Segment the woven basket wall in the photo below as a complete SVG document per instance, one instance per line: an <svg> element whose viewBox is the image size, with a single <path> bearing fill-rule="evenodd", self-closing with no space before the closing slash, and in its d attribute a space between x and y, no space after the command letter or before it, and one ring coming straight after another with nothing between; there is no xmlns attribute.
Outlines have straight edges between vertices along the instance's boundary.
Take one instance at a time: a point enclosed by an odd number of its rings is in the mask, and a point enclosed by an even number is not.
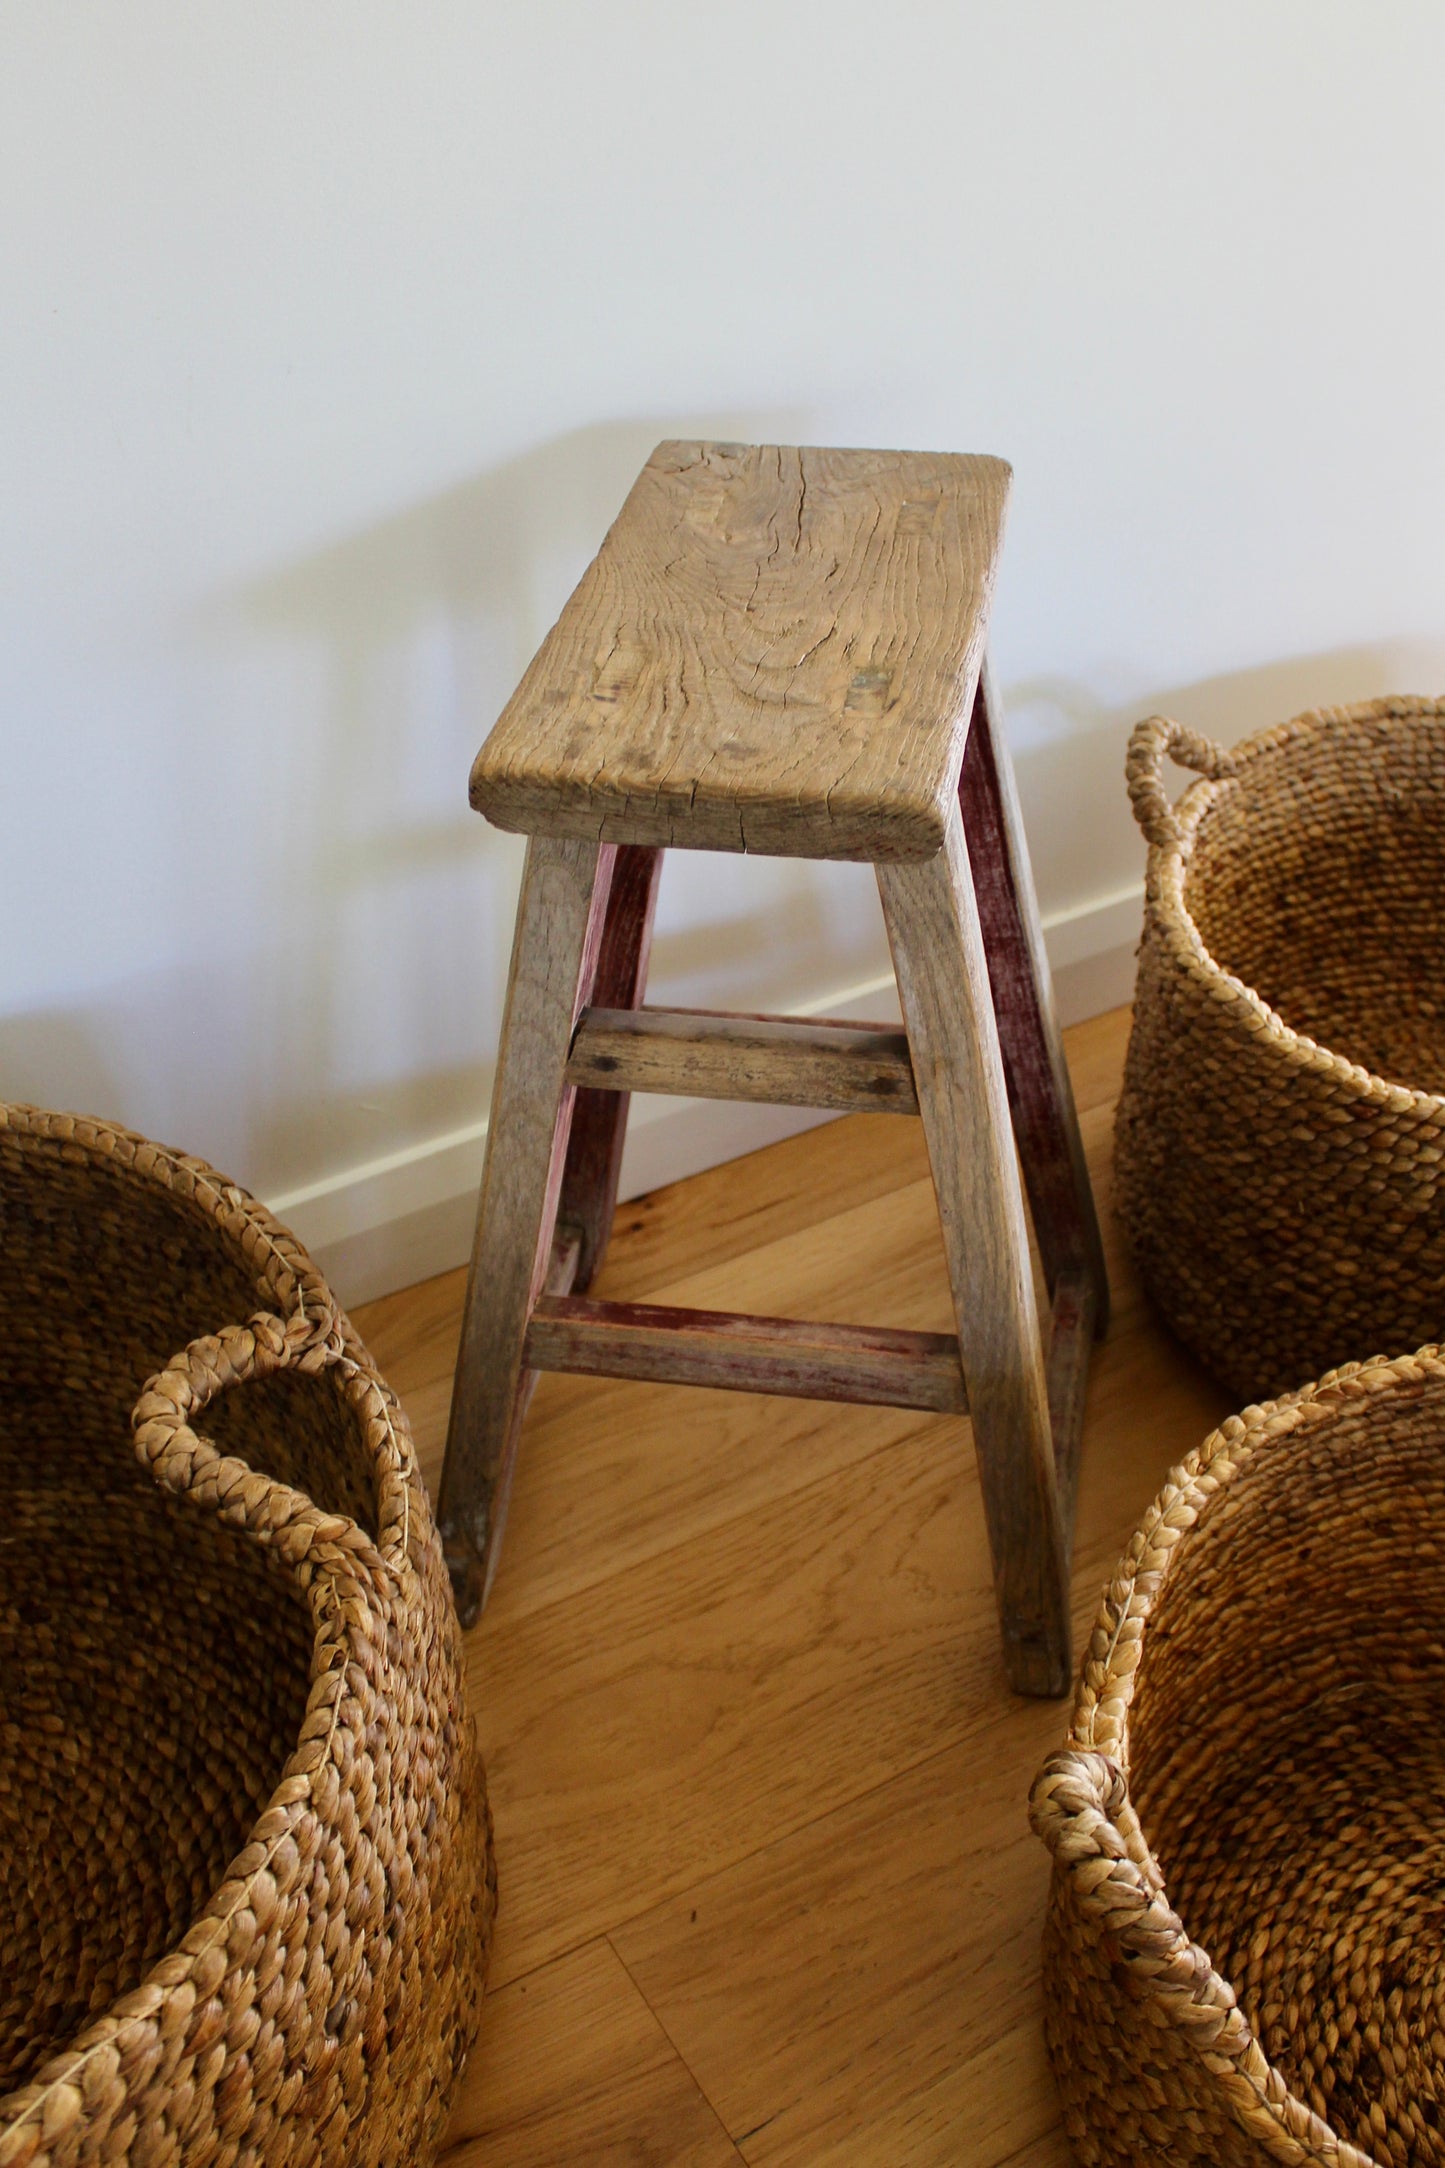
<svg viewBox="0 0 1445 2168"><path fill-rule="evenodd" d="M1134 1020L1116 1134L1116 1200L1146 1287L1173 1330L1243 1399L1288 1389L1338 1363L1445 1336L1445 702L1392 700L1305 714L1226 751L1159 717L1138 726L1127 758L1130 794L1151 848ZM1162 762L1167 754L1202 773L1172 811L1162 790Z"/></svg>
<svg viewBox="0 0 1445 2168"><path fill-rule="evenodd" d="M1082 2163L1316 2164L1422 2168L1445 2161L1445 1361L1435 1346L1412 1357L1353 1366L1227 1422L1173 1474L1131 1542L1104 1599L1089 1644L1068 1747L1038 1777L1030 1811L1055 1860L1045 1942L1046 2031L1074 2151Z"/></svg>
<svg viewBox="0 0 1445 2168"><path fill-rule="evenodd" d="M483 1780L461 1690L459 1636L433 1524L402 1412L304 1252L254 1201L205 1166L102 1124L0 1105L0 2168L126 2163L183 2168L410 2168L430 2161L477 2022L495 1899Z"/></svg>

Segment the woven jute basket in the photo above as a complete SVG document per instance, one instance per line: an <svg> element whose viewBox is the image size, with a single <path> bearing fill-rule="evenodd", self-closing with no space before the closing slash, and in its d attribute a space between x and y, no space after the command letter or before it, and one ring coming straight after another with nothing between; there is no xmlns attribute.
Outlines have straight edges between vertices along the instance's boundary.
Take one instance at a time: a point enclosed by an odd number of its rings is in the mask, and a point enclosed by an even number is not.
<svg viewBox="0 0 1445 2168"><path fill-rule="evenodd" d="M1076 2157L1083 2163L1320 2164L1396 2168L1445 2159L1445 1364L1435 1346L1408 1357L1346 1366L1293 1394L1230 1419L1172 1474L1116 1569L1092 1632L1067 1748L1048 1763L1033 1788L1032 1817L1055 1862L1045 1940L1046 2031Z"/></svg>
<svg viewBox="0 0 1445 2168"><path fill-rule="evenodd" d="M403 1413L304 1251L250 1197L205 1166L106 1124L0 1105L0 2168L136 2163L136 2168L410 2168L430 2161L478 2019L495 1896L483 1779L461 1690L459 1636L439 1547Z"/></svg>
<svg viewBox="0 0 1445 2168"><path fill-rule="evenodd" d="M1161 717L1137 727L1126 760L1130 797L1150 846L1134 1022L1116 1125L1117 1204L1148 1291L1174 1331L1241 1399L1287 1390L1343 1361L1445 1337L1445 702L1401 699L1305 714L1226 750ZM1172 809L1163 790L1165 756L1201 773Z"/></svg>

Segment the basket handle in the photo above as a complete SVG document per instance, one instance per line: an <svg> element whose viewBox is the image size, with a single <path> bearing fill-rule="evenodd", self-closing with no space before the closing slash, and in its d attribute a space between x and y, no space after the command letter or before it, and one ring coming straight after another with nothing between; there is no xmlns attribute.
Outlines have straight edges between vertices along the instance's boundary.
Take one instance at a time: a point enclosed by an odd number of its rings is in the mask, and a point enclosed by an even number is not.
<svg viewBox="0 0 1445 2168"><path fill-rule="evenodd" d="M1203 2022L1210 2004L1198 2001L1214 1973L1208 1956L1193 1944L1165 1897L1162 1878L1139 1828L1122 1770L1110 1757L1096 1751L1068 1748L1050 1757L1035 1782L1030 1797L1030 1823L1070 1880L1072 1895L1080 1911L1107 1938L1110 1954L1118 1956L1136 1993L1179 1998L1185 2023ZM1224 2021L1226 2006L1218 2007L1213 2023L1216 2033ZM1228 2000L1227 2009L1233 2010L1233 1993L1218 1982Z"/></svg>
<svg viewBox="0 0 1445 2168"><path fill-rule="evenodd" d="M131 1426L137 1456L158 1484L276 1549L292 1565L303 1569L339 1552L351 1554L354 1565L373 1572L383 1565L376 1543L349 1514L322 1512L306 1494L225 1454L192 1427L192 1419L224 1389L291 1369L308 1374L351 1362L335 1302L320 1312L304 1309L288 1322L270 1313L259 1313L246 1324L196 1339L147 1382L132 1411Z"/></svg>
<svg viewBox="0 0 1445 2168"><path fill-rule="evenodd" d="M1067 1874L1071 1900L1092 1930L1115 1981L1153 2009L1204 2062L1211 2090L1219 2090L1243 2132L1267 2157L1287 2168L1328 2161L1340 2168L1372 2168L1373 2158L1342 2139L1291 2093L1280 2073L1271 2066L1237 2003L1234 1989L1215 1971L1208 1954L1191 1939L1168 1903L1162 1879L1132 1807L1124 1774L1114 1761L1098 1751L1068 1748L1050 1758L1035 1782L1030 1799L1030 1821L1053 1855L1056 1874Z"/></svg>
<svg viewBox="0 0 1445 2168"><path fill-rule="evenodd" d="M1162 771L1165 757L1216 781L1238 773L1238 762L1232 752L1184 725L1158 714L1137 723L1131 734L1125 764L1127 786L1136 821L1152 846L1177 847L1181 840L1178 822L1163 789Z"/></svg>

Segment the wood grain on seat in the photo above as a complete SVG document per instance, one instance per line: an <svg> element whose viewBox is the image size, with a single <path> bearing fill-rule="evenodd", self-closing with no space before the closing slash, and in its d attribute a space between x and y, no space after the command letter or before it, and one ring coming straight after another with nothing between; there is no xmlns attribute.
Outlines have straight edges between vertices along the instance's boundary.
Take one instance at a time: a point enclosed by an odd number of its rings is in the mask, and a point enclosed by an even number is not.
<svg viewBox="0 0 1445 2168"><path fill-rule="evenodd" d="M906 861L937 853L958 783L999 550L1011 471L1003 461L981 456L666 442L653 453L603 544L480 753L471 774L472 804L498 826L533 834L806 857Z"/></svg>

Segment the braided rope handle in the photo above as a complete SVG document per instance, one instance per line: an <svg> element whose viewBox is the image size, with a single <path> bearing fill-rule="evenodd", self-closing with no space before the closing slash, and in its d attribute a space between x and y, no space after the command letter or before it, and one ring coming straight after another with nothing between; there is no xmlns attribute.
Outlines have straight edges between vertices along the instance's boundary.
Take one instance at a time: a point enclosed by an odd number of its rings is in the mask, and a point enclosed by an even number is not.
<svg viewBox="0 0 1445 2168"><path fill-rule="evenodd" d="M192 1421L222 1390L292 1369L310 1375L334 1366L355 1368L334 1301L324 1311L300 1310L288 1321L267 1313L193 1341L147 1382L131 1413L133 1443L140 1462L160 1485L274 1548L293 1566L307 1566L315 1551L352 1554L353 1563L373 1570L382 1563L372 1537L348 1514L322 1511L306 1494L220 1450L194 1429Z"/></svg>
<svg viewBox="0 0 1445 2168"><path fill-rule="evenodd" d="M1199 2055L1201 2069L1265 2156L1287 2168L1374 2168L1370 2157L1336 2134L1290 2091L1251 2031L1230 1984L1216 1972L1207 1953L1193 1942L1166 1898L1162 1875L1146 1844L1119 1764L1098 1751L1070 1747L1050 1757L1035 1782L1030 1799L1030 1821L1068 1881L1069 1897L1121 1981L1137 1999L1153 2004L1174 2032Z"/></svg>
<svg viewBox="0 0 1445 2168"><path fill-rule="evenodd" d="M1131 734L1125 762L1126 783L1135 818L1151 846L1177 847L1182 839L1178 824L1163 787L1163 765L1166 757L1210 779L1220 780L1238 773L1238 761L1230 751L1184 725L1157 714L1136 724Z"/></svg>
<svg viewBox="0 0 1445 2168"><path fill-rule="evenodd" d="M1165 1897L1162 1878L1138 1827L1122 1771L1110 1757L1092 1750L1066 1749L1050 1757L1034 1783L1030 1799L1030 1823L1068 1877L1076 1907L1123 1964L1132 1991L1142 1998L1166 2000L1172 2018L1190 2032L1198 2046L1237 2054L1250 2039L1229 1987L1215 1975L1209 1956L1192 1941ZM1236 2044L1225 2035L1243 2034Z"/></svg>

